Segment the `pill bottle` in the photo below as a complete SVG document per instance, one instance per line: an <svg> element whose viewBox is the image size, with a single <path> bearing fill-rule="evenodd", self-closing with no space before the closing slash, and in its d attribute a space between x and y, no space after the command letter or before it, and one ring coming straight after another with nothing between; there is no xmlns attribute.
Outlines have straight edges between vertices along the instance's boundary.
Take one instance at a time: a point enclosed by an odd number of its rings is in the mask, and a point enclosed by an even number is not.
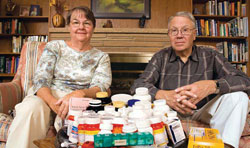
<svg viewBox="0 0 250 148"><path fill-rule="evenodd" d="M164 123L163 123L161 118L160 117L156 117L154 116L149 119L151 124L151 126L153 130L154 141L156 145L157 144L159 146L164 146L168 144L168 139L167 137L165 128Z"/></svg>
<svg viewBox="0 0 250 148"><path fill-rule="evenodd" d="M83 144L85 141L84 126L84 124L85 118L82 116L81 115L78 119L78 124L79 122L78 127L78 133L79 145L83 145Z"/></svg>
<svg viewBox="0 0 250 148"><path fill-rule="evenodd" d="M147 119L143 120L138 120L134 123L136 123L136 127L138 128L138 132L148 132L152 134L153 134L153 130L150 124L150 121Z"/></svg>
<svg viewBox="0 0 250 148"><path fill-rule="evenodd" d="M104 106L102 106L101 101L102 100L92 99L94 100L90 100L89 103L89 108L88 106L87 110L92 110L96 112L97 113L99 111L104 110Z"/></svg>
<svg viewBox="0 0 250 148"><path fill-rule="evenodd" d="M94 141L94 135L98 134L100 131L99 127L100 125L100 118L96 117L90 117L86 118L86 119L84 123L84 128L85 138L85 142L88 141Z"/></svg>
<svg viewBox="0 0 250 148"><path fill-rule="evenodd" d="M135 124L125 124L122 129L122 132L125 133L133 133L137 132L137 128L136 128Z"/></svg>
<svg viewBox="0 0 250 148"><path fill-rule="evenodd" d="M144 87L138 87L140 88L136 88L135 92L135 96L134 94L133 99L137 99L141 101L151 101L151 97L148 93L148 88Z"/></svg>
<svg viewBox="0 0 250 148"><path fill-rule="evenodd" d="M72 126L72 129L69 136L69 141L71 141L73 143L77 143L78 141L78 123L79 125L77 117L78 118L77 116L76 116Z"/></svg>
<svg viewBox="0 0 250 148"><path fill-rule="evenodd" d="M113 125L110 123L111 124L105 123L101 123L100 126L100 132L97 134L112 134Z"/></svg>
<svg viewBox="0 0 250 148"><path fill-rule="evenodd" d="M68 120L64 120L67 121L65 125L67 125L68 126L67 131L67 135L69 136L72 129L72 126L75 119L73 119L77 116L78 117L82 115L82 111L78 110L69 110L68 115L66 118Z"/></svg>
<svg viewBox="0 0 250 148"><path fill-rule="evenodd" d="M158 99L160 100L156 100L152 103L154 104L153 112L161 112L165 114L166 113L170 111L170 107L166 104L166 100L164 99Z"/></svg>
<svg viewBox="0 0 250 148"><path fill-rule="evenodd" d="M112 125L113 123L113 128L112 133L122 133L122 129L124 125L125 123L126 125L126 120L123 118L119 117L115 117L114 119L113 117Z"/></svg>
<svg viewBox="0 0 250 148"><path fill-rule="evenodd" d="M109 96L108 98L108 93L106 92L97 92L96 94L96 98L97 100L101 100L101 104L104 105L106 105L111 103L111 100Z"/></svg>

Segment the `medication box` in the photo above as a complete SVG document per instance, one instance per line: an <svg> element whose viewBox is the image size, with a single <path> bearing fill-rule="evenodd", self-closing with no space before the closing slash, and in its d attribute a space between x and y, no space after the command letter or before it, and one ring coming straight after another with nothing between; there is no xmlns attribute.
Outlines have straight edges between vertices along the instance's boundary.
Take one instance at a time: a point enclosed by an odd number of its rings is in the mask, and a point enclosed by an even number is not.
<svg viewBox="0 0 250 148"><path fill-rule="evenodd" d="M203 148L224 148L224 144L222 140L218 130L216 129L207 128L203 128L191 127L190 131L189 136L188 148L192 148L196 147Z"/></svg>
<svg viewBox="0 0 250 148"><path fill-rule="evenodd" d="M113 134L99 134L94 136L94 146L97 147L105 147L122 146L129 146L146 145L153 145L154 141L154 138L152 134L148 132L141 132L136 133L131 133Z"/></svg>

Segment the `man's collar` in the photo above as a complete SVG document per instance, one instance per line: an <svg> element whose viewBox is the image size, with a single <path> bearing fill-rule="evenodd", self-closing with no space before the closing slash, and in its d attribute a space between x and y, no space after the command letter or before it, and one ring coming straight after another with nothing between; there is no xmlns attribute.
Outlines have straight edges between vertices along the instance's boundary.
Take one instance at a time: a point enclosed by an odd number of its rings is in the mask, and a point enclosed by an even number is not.
<svg viewBox="0 0 250 148"><path fill-rule="evenodd" d="M192 50L192 52L190 56L190 60L191 58L192 60L197 62L198 60L197 50L197 46L193 45ZM176 59L181 57L177 56L173 48L171 46L171 52L169 62L174 62L172 61L178 60Z"/></svg>

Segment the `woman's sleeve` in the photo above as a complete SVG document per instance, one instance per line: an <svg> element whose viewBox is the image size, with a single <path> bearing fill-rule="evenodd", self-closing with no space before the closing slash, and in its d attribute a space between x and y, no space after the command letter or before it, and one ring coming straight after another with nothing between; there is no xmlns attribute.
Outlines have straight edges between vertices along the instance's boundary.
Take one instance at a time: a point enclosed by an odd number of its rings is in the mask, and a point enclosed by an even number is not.
<svg viewBox="0 0 250 148"><path fill-rule="evenodd" d="M92 80L90 84L90 88L93 87L97 86L98 87L102 90L100 91L108 91L106 90L110 87L112 79L112 76L110 63L110 59L108 55L108 54L105 53L101 58L99 61L98 65L93 76Z"/></svg>
<svg viewBox="0 0 250 148"><path fill-rule="evenodd" d="M34 95L38 90L39 89L43 87L47 87L50 88L52 79L53 77L55 65L57 57L57 51L58 47L55 45L48 43L47 44L42 54L38 64L37 67L33 81L33 87Z"/></svg>

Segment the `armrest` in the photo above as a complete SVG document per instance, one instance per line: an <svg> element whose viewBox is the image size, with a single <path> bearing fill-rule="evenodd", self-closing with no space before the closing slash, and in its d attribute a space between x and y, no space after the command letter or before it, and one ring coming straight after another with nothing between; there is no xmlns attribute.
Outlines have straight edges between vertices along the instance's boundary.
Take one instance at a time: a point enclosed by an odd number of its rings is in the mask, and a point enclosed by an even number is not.
<svg viewBox="0 0 250 148"><path fill-rule="evenodd" d="M14 109L14 107L17 103L21 102L22 98L22 92L21 83L19 79L16 79L10 82L4 83L0 83L0 112L2 112L7 114L10 109Z"/></svg>

